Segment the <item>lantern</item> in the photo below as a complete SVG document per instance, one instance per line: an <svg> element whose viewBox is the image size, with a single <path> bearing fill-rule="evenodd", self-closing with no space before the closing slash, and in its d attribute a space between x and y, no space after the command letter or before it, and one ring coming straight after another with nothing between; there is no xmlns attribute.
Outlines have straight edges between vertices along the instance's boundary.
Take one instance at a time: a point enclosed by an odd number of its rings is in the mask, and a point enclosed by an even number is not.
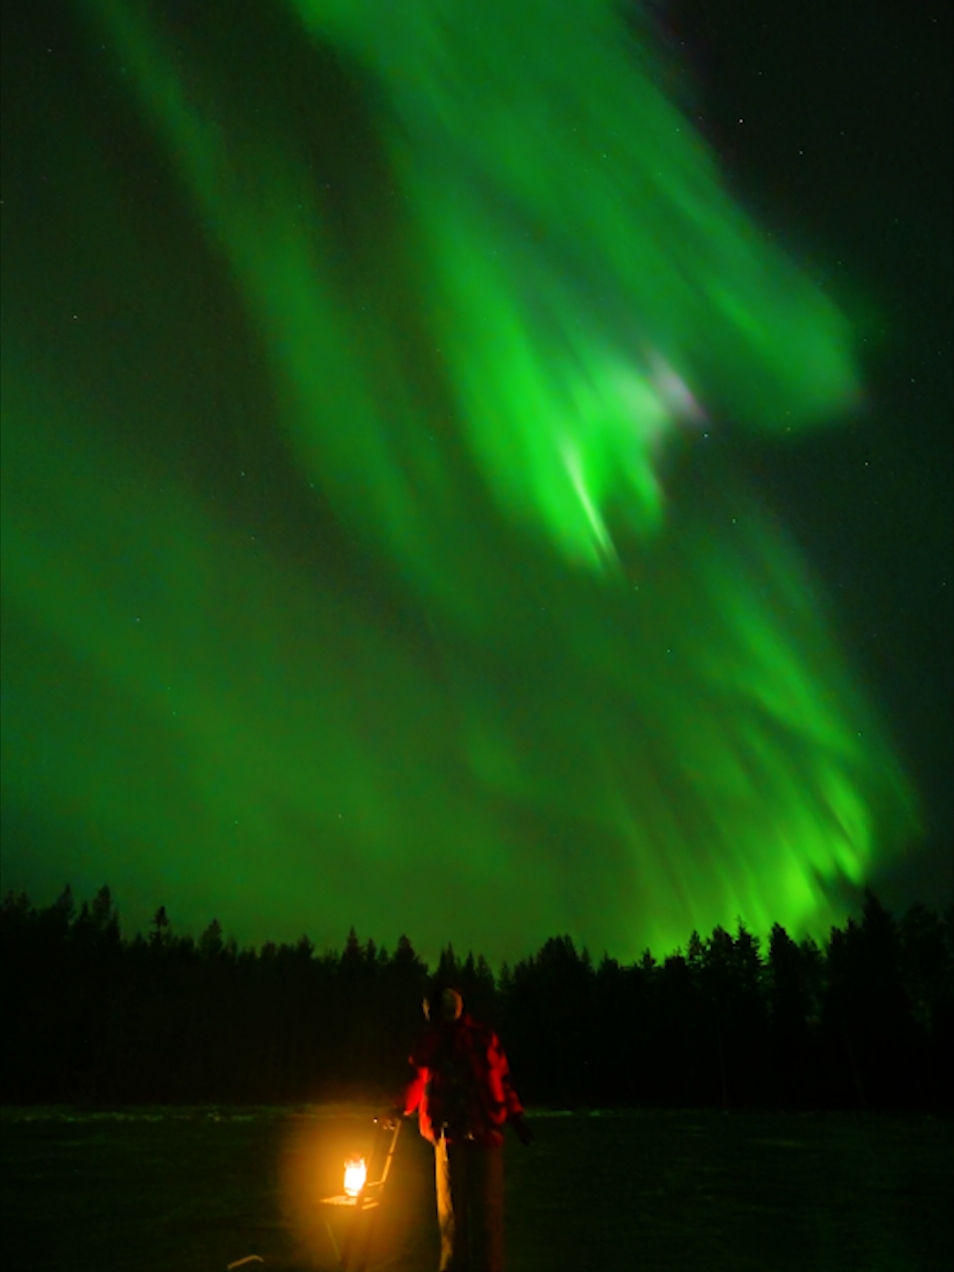
<svg viewBox="0 0 954 1272"><path fill-rule="evenodd" d="M367 1174L367 1169L364 1157L351 1157L344 1163L344 1194L350 1198L357 1198L365 1185Z"/></svg>

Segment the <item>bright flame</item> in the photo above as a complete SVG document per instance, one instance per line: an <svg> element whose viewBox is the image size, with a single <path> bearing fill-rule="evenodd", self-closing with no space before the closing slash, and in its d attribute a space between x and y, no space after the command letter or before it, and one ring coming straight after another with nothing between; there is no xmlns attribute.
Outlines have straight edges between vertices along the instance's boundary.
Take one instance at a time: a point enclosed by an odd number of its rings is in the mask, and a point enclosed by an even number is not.
<svg viewBox="0 0 954 1272"><path fill-rule="evenodd" d="M344 1178L344 1193L350 1197L356 1197L365 1185L367 1170L365 1160L357 1157L348 1159L345 1163Z"/></svg>

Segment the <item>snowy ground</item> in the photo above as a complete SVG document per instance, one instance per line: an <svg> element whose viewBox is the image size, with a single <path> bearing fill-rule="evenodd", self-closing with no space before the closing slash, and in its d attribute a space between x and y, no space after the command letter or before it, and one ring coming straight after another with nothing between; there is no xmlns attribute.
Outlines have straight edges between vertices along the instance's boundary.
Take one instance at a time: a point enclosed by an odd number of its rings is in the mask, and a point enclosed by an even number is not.
<svg viewBox="0 0 954 1272"><path fill-rule="evenodd" d="M507 1145L508 1272L806 1272L941 1270L954 1266L951 1208L954 1159L950 1118L688 1112L533 1116L534 1146ZM326 1104L307 1108L101 1110L7 1109L2 1112L2 1258L4 1270L215 1270L252 1253L262 1256L265 1268L311 1270L332 1268L351 1210L321 1205L321 1198L341 1194L344 1158L370 1148L373 1129L368 1108ZM429 1149L409 1122L402 1130L391 1189L375 1235L371 1272L427 1272L437 1264Z"/></svg>

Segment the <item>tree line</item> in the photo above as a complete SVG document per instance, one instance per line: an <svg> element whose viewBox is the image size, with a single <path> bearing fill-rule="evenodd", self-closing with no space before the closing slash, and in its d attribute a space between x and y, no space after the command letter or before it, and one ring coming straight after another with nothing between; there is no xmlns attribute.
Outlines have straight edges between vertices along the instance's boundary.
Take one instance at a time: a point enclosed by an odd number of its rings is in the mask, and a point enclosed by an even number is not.
<svg viewBox="0 0 954 1272"><path fill-rule="evenodd" d="M733 934L720 926L658 962L649 951L629 966L606 956L597 964L567 936L553 937L531 956L494 974L486 959L446 948L432 970L403 936L391 953L350 933L342 951L318 953L310 941L239 949L214 920L198 939L174 932L162 907L145 935L123 938L110 891L107 887L77 908L69 887L49 908L35 908L24 895L8 894L0 908L3 1048L0 1097L4 1103L290 1103L353 1096L383 1098L401 1088L407 1055L422 1024L421 1001L433 983L457 984L474 1014L499 1027L519 1092L527 1103L554 1107L683 1106L790 1108L951 1108L954 1091L954 906L941 914L916 904L898 920L868 891L861 916L831 930L828 941L794 940L777 923L765 944L740 922Z"/></svg>

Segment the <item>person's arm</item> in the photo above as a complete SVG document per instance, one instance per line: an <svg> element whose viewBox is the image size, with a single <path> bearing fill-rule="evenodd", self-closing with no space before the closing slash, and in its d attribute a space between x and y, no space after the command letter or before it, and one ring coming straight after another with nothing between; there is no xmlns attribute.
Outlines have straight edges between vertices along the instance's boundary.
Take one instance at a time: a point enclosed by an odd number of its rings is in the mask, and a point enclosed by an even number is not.
<svg viewBox="0 0 954 1272"><path fill-rule="evenodd" d="M525 1146L532 1142L532 1132L524 1116L524 1109L511 1080L508 1059L498 1038L494 1035L492 1046L492 1064L499 1082L501 1097L505 1109L506 1119L512 1126L519 1139Z"/></svg>
<svg viewBox="0 0 954 1272"><path fill-rule="evenodd" d="M434 1049L434 1038L430 1030L419 1041L414 1051L408 1058L408 1078L401 1092L393 1101L388 1115L388 1119L396 1119L413 1114L421 1104L430 1072L431 1060Z"/></svg>
<svg viewBox="0 0 954 1272"><path fill-rule="evenodd" d="M393 1129L396 1123L404 1117L411 1115L417 1110L421 1102L427 1078L427 1071L415 1065L413 1056L408 1061L412 1072L403 1089L377 1118L386 1129Z"/></svg>
<svg viewBox="0 0 954 1272"><path fill-rule="evenodd" d="M401 1107L401 1115L407 1116L415 1112L421 1103L428 1075L428 1071L426 1067L416 1064L412 1057L411 1062L413 1072L398 1103Z"/></svg>

